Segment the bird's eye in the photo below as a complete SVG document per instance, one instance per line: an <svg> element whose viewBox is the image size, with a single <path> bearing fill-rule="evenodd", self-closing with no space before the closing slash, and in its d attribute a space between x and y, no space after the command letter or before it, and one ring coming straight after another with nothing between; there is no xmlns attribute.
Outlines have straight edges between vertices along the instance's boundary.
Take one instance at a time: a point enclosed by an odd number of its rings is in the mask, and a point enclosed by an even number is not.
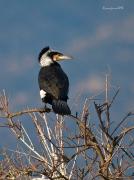
<svg viewBox="0 0 134 180"><path fill-rule="evenodd" d="M54 61L58 60L60 55L59 54L55 54L54 56L53 54L53 59Z"/></svg>

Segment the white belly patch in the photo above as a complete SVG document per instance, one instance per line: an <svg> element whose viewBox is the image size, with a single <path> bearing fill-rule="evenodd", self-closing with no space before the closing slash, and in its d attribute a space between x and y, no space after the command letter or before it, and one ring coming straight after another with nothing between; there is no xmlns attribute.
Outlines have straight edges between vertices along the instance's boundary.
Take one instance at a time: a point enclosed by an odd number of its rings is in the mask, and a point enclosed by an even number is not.
<svg viewBox="0 0 134 180"><path fill-rule="evenodd" d="M40 90L40 96L42 100L46 95L46 92L44 90Z"/></svg>

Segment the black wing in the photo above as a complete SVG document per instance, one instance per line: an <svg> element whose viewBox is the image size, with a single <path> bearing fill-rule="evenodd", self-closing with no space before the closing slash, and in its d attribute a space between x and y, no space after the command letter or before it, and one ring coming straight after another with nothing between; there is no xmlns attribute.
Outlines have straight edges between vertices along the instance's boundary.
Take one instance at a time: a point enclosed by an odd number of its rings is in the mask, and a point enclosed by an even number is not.
<svg viewBox="0 0 134 180"><path fill-rule="evenodd" d="M68 98L68 97L69 81L67 76L61 68L59 64L53 65L45 67L42 67L39 73L39 78L38 78L40 89L44 90L46 92L52 96L57 99L65 100L65 102Z"/></svg>

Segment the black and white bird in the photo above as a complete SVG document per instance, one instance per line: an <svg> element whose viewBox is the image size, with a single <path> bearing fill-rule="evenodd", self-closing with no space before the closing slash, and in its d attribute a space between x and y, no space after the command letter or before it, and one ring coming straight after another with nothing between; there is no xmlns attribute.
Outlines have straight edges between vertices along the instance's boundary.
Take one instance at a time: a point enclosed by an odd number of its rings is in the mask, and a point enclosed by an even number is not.
<svg viewBox="0 0 134 180"><path fill-rule="evenodd" d="M69 107L67 103L68 97L69 85L69 81L67 76L59 64L58 61L66 59L72 59L72 58L61 53L50 49L48 45L47 47L43 48L39 54L39 55L38 59L41 66L40 72L39 73L38 80L40 91L40 96L42 100L45 104L47 103L51 105L53 110L56 114L64 115L68 115L71 114L70 108Z"/></svg>

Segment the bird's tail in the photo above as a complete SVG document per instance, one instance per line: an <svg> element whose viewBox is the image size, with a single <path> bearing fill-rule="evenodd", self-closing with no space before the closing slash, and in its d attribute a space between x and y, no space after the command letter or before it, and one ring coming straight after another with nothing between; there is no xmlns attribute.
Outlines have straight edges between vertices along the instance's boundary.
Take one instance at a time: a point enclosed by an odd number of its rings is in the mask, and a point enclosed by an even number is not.
<svg viewBox="0 0 134 180"><path fill-rule="evenodd" d="M69 106L68 106L66 101L60 100L53 100L52 103L52 107L53 111L57 114L64 115L70 115L71 113Z"/></svg>

